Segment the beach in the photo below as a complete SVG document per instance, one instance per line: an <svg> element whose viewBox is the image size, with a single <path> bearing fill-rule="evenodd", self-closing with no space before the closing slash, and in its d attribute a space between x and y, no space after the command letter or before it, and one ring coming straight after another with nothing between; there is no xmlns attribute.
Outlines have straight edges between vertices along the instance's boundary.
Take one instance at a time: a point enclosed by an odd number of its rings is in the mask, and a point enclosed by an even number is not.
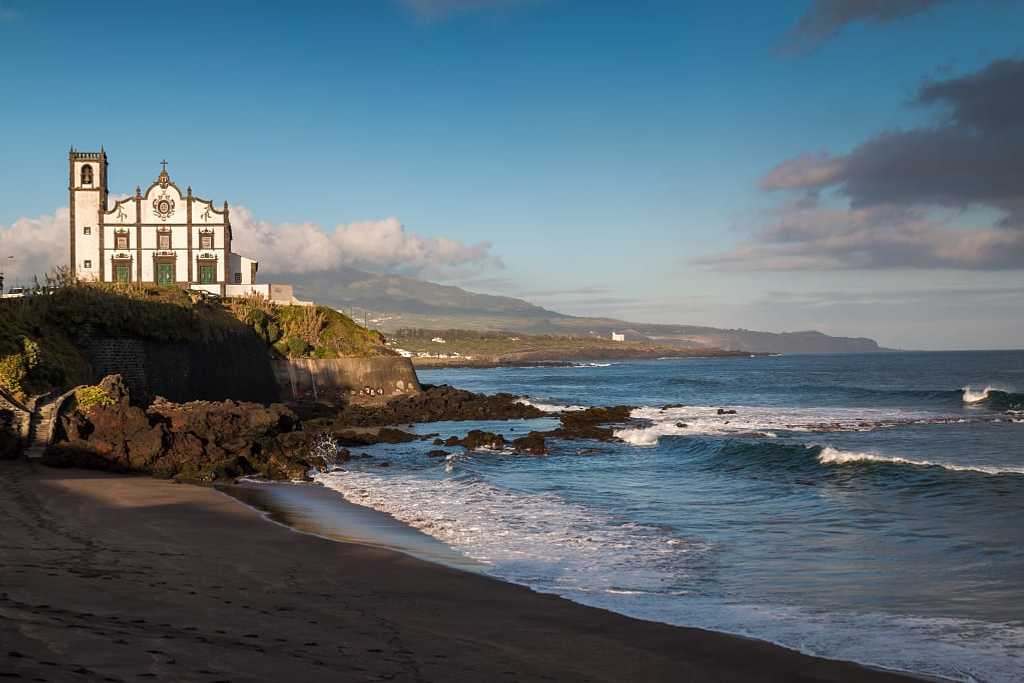
<svg viewBox="0 0 1024 683"><path fill-rule="evenodd" d="M22 461L0 464L0 618L0 674L18 680L318 681L365 680L751 681L893 681L910 679L846 663L810 657L760 641L633 619L386 549L334 541L291 530L215 489L148 478L41 467Z"/></svg>

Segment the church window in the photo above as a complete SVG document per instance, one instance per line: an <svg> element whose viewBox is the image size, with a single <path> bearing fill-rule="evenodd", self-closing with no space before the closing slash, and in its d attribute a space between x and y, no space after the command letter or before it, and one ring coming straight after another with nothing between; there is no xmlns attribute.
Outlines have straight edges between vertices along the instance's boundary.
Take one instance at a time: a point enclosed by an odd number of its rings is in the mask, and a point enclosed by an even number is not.
<svg viewBox="0 0 1024 683"><path fill-rule="evenodd" d="M87 236L91 235L91 227L89 226L84 226L83 229L83 235Z"/></svg>
<svg viewBox="0 0 1024 683"><path fill-rule="evenodd" d="M200 249L213 249L213 234L205 234L200 236Z"/></svg>
<svg viewBox="0 0 1024 683"><path fill-rule="evenodd" d="M129 239L127 235L115 235L115 248L118 250L125 250L129 249Z"/></svg>
<svg viewBox="0 0 1024 683"><path fill-rule="evenodd" d="M199 268L200 282L202 284L214 284L216 280L216 266L212 264L200 264Z"/></svg>
<svg viewBox="0 0 1024 683"><path fill-rule="evenodd" d="M131 275L130 264L126 263L115 263L115 280L119 283L126 283L131 281Z"/></svg>
<svg viewBox="0 0 1024 683"><path fill-rule="evenodd" d="M89 185L93 184L93 170L91 165L87 164L82 166L81 171L81 185Z"/></svg>
<svg viewBox="0 0 1024 683"><path fill-rule="evenodd" d="M92 268L92 264L91 260L85 260L82 266L86 269L90 269Z"/></svg>
<svg viewBox="0 0 1024 683"><path fill-rule="evenodd" d="M235 284L242 284L242 273L235 273L234 276L234 280Z"/></svg>
<svg viewBox="0 0 1024 683"><path fill-rule="evenodd" d="M158 249L163 250L171 250L171 236L168 232L168 234L158 234Z"/></svg>

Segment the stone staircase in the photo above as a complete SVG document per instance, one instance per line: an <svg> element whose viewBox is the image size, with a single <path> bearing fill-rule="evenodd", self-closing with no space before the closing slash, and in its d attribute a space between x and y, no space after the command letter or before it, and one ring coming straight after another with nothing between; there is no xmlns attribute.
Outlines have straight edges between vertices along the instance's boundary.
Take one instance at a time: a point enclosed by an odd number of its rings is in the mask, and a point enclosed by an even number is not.
<svg viewBox="0 0 1024 683"><path fill-rule="evenodd" d="M49 444L52 437L55 412L59 404L58 397L51 395L45 395L37 398L33 405L28 428L27 440L27 447L24 454L30 460L42 458Z"/></svg>

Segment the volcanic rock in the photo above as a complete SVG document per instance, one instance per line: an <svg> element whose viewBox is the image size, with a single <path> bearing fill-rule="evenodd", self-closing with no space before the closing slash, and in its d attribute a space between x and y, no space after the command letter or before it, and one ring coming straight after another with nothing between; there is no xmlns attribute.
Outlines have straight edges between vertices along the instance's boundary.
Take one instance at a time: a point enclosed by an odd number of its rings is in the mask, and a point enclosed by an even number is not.
<svg viewBox="0 0 1024 683"><path fill-rule="evenodd" d="M119 375L105 377L99 386L110 401L81 408L73 399L64 406L58 421L58 437L45 454L45 463L56 466L73 466L114 471L147 473L155 476L202 482L254 474L273 479L304 479L311 467L323 467L323 463L310 454L311 434L302 431L297 415L283 405L264 405L231 401L215 402L202 401L180 404L158 399L145 408L133 404L127 388Z"/></svg>

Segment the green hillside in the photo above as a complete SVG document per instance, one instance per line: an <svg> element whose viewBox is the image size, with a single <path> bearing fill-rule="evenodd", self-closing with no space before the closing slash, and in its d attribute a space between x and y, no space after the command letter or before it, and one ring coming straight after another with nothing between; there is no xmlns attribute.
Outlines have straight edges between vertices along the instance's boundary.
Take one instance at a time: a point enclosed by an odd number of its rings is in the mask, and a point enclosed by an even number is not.
<svg viewBox="0 0 1024 683"><path fill-rule="evenodd" d="M405 328L440 330L504 331L538 335L557 335L609 337L612 331L628 334L626 338L689 349L712 348L750 352L781 353L874 352L883 351L874 340L866 338L834 337L815 331L801 331L777 333L687 325L635 323L616 319L572 316L549 310L516 298L475 293L453 286L441 285L408 277L375 274L345 267L340 272L284 275L280 279L294 282L299 296L345 311L353 310L360 321L364 313L370 327L389 333Z"/></svg>

